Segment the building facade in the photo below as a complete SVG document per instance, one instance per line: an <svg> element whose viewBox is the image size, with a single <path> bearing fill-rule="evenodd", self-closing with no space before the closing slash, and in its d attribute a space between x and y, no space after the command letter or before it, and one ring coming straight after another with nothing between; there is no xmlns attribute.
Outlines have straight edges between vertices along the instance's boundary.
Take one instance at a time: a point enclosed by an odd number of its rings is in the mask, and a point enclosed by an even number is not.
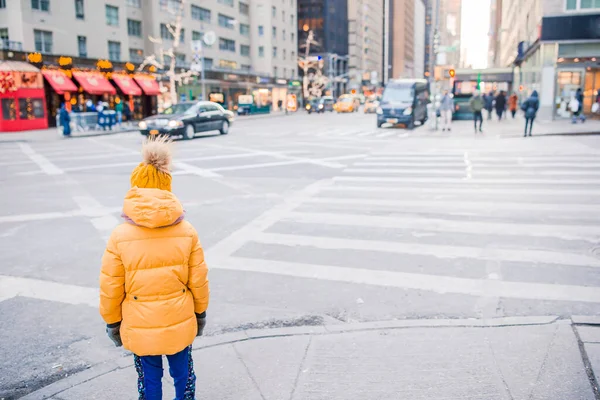
<svg viewBox="0 0 600 400"><path fill-rule="evenodd" d="M416 76L415 71L415 4L417 1L421 2L424 0L385 0L384 7L384 68L388 68L384 72L385 79L416 78L420 78L423 76Z"/></svg>
<svg viewBox="0 0 600 400"><path fill-rule="evenodd" d="M582 89L584 96L583 112L589 113L600 87L600 32L597 27L600 26L600 3L588 0L503 0L500 42L501 63L505 66L515 66L515 87L519 89L521 98L528 96L534 89L540 93L540 110L538 115L543 119L568 118L570 114L567 105L577 89Z"/></svg>
<svg viewBox="0 0 600 400"><path fill-rule="evenodd" d="M438 24L440 47L438 55L437 64L451 66L457 68L460 64L460 51L461 45L460 41L461 31L461 14L462 0L440 0L439 5L440 7L436 14L439 19Z"/></svg>
<svg viewBox="0 0 600 400"><path fill-rule="evenodd" d="M346 92L348 87L349 30L348 15L348 0L298 0L298 26L297 30L299 51L303 54L306 50L306 44L309 31L313 33L315 41L309 46L309 55L319 57L323 60L323 74L330 78L329 89L332 95L336 96Z"/></svg>
<svg viewBox="0 0 600 400"><path fill-rule="evenodd" d="M501 27L502 19L502 6L503 0L492 0L491 3L489 39L488 52L488 68L498 67L502 66L500 62L500 37L502 26Z"/></svg>
<svg viewBox="0 0 600 400"><path fill-rule="evenodd" d="M380 86L383 78L383 9L384 5L383 1L359 0L348 0L349 52L349 59L348 64L350 84L350 88L357 89L366 86Z"/></svg>
<svg viewBox="0 0 600 400"><path fill-rule="evenodd" d="M114 62L130 62L138 66L146 57L159 53L161 48L170 48L175 40L167 25L175 22L177 14L181 13L182 27L179 46L175 50L177 67L188 68L194 62L193 41L199 41L208 31L215 39L214 44L203 46L205 71L212 71L208 84L216 90L222 83L228 87L240 86L238 80L244 80L246 88L263 83L267 86L286 86L287 81L297 76L297 23L296 0L68 0L0 0L0 37L3 48L11 47L26 52L38 52L45 55L60 55L85 59L105 59ZM227 75L243 77L239 79L225 79Z"/></svg>

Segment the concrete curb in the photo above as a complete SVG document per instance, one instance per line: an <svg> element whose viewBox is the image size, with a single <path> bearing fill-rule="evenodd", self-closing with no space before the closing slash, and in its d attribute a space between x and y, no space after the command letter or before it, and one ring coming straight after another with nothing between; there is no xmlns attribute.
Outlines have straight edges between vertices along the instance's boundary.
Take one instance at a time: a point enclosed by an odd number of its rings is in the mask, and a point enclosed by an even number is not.
<svg viewBox="0 0 600 400"><path fill-rule="evenodd" d="M344 324L290 327L263 329L253 329L203 337L198 345L193 345L194 351L252 340L305 335L328 335L367 331L403 329L420 328L494 328L512 326L546 325L556 323L571 324L571 320L559 320L559 316L533 316L531 317L511 317L484 319L438 319L381 321ZM35 400L46 399L57 395L64 391L119 369L123 369L133 366L133 361L131 357L123 357L115 360L95 365L83 371L50 384L21 398L21 400Z"/></svg>

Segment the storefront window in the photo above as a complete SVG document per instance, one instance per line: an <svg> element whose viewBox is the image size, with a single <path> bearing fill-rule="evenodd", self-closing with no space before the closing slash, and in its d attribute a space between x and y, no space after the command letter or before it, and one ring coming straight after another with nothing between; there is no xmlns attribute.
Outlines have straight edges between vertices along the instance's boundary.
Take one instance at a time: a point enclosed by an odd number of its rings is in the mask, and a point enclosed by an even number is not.
<svg viewBox="0 0 600 400"><path fill-rule="evenodd" d="M2 115L3 120L16 120L16 116L15 101L14 99L2 99L1 101Z"/></svg>
<svg viewBox="0 0 600 400"><path fill-rule="evenodd" d="M40 98L20 98L19 101L19 119L25 119L29 120L36 119L44 117L44 109L43 100Z"/></svg>

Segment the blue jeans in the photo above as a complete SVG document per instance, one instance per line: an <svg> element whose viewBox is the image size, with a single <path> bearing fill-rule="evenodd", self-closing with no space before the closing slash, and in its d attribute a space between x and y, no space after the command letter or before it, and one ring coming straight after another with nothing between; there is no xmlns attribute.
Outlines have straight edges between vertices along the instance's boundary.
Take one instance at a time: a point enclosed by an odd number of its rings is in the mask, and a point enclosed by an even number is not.
<svg viewBox="0 0 600 400"><path fill-rule="evenodd" d="M134 356L135 367L138 374L138 386L139 400L162 400L162 379L163 373L162 356ZM180 352L173 355L167 355L169 366L169 372L174 381L176 396L175 400L195 400L195 384L196 378L193 367L193 363L191 351L191 345Z"/></svg>

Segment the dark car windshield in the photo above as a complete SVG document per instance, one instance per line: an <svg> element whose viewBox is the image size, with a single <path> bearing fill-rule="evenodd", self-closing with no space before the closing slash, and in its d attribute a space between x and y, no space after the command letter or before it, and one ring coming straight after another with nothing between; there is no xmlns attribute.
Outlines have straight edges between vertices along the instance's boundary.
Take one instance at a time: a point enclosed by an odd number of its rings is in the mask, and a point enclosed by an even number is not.
<svg viewBox="0 0 600 400"><path fill-rule="evenodd" d="M414 96L414 89L409 87L395 86L389 86L385 88L382 99L382 102L397 102L412 103Z"/></svg>
<svg viewBox="0 0 600 400"><path fill-rule="evenodd" d="M185 103L181 104L175 104L168 108L163 111L163 114L168 115L181 114L185 113L191 109L194 105L195 104L188 103Z"/></svg>

